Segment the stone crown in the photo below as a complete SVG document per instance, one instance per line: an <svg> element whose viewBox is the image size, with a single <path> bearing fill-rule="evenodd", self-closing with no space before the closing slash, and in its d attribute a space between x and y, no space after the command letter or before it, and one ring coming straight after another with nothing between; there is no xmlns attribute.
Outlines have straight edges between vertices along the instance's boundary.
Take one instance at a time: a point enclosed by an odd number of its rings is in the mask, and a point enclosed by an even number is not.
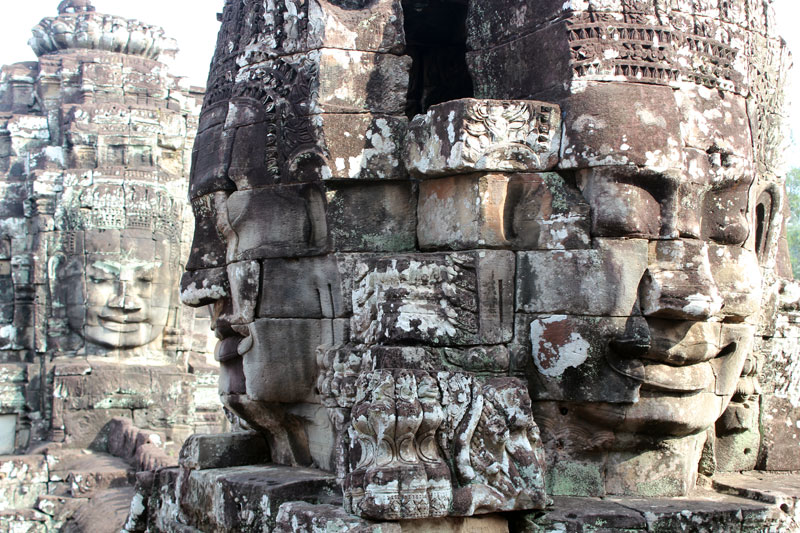
<svg viewBox="0 0 800 533"><path fill-rule="evenodd" d="M58 7L58 14L63 14L85 12L93 12L97 9L92 5L91 0L63 0Z"/></svg>
<svg viewBox="0 0 800 533"><path fill-rule="evenodd" d="M59 16L45 18L32 29L33 36L28 43L38 56L78 49L93 50L120 53L139 56L154 60L163 55L173 57L178 50L176 41L165 36L162 28L131 19L98 13L90 0L63 0L58 7Z"/></svg>

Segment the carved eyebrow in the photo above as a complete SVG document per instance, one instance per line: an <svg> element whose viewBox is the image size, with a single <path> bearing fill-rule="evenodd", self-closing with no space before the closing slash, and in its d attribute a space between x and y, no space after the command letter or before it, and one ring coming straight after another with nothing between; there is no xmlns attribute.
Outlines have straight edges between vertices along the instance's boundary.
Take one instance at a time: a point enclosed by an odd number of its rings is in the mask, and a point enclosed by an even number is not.
<svg viewBox="0 0 800 533"><path fill-rule="evenodd" d="M124 271L150 271L160 267L162 265L162 261L147 262L149 261L127 261L123 263L112 261L95 261L92 266L109 274L115 275L119 275Z"/></svg>

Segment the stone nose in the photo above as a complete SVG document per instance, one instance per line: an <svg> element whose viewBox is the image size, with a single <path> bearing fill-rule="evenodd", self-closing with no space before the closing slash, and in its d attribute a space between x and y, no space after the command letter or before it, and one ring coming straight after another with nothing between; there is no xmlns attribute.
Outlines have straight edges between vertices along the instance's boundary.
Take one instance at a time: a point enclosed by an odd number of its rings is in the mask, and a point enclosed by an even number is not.
<svg viewBox="0 0 800 533"><path fill-rule="evenodd" d="M130 312L141 310L143 304L140 297L133 291L129 282L122 280L117 283L118 284L116 292L112 295L107 304L109 308L119 309Z"/></svg>
<svg viewBox="0 0 800 533"><path fill-rule="evenodd" d="M723 300L712 273L708 255L708 245L702 241L686 239L654 241L650 246L648 268L640 284L639 293L643 316L684 320L704 320L719 313L723 305Z"/></svg>

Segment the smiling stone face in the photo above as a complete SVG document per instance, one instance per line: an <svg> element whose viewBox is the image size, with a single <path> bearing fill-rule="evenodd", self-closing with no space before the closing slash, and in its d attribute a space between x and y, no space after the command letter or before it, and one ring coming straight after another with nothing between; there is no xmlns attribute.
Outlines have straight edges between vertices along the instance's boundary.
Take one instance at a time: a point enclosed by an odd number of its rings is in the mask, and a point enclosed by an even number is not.
<svg viewBox="0 0 800 533"><path fill-rule="evenodd" d="M177 268L171 261L169 238L163 234L154 234L149 231L129 229L125 230L88 230L81 233L82 249L78 248L67 259L63 277L67 304L67 314L70 328L90 342L107 348L133 348L146 346L160 337L167 323Z"/></svg>
<svg viewBox="0 0 800 533"><path fill-rule="evenodd" d="M540 97L562 107L564 127L557 172L578 189L589 208L590 245L559 250L529 250L518 253L515 349L529 379L537 422L541 425L547 450L551 491L583 495L632 494L650 496L684 494L693 488L702 449L714 449L714 427L742 386L740 379L752 374L753 340L761 318L763 277L774 264L781 219L773 206L780 202L780 163L772 145L780 145L780 112L787 61L785 49L773 34L768 3L600 1L509 5L509 17L493 2L474 0L470 20L470 64L480 96L495 98ZM518 63L529 49L543 52L524 61L524 69Z"/></svg>

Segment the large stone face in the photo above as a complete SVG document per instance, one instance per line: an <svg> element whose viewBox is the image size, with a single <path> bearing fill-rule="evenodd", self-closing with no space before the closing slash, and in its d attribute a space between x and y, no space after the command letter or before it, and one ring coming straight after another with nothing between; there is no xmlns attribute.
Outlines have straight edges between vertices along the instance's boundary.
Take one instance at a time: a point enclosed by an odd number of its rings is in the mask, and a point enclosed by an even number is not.
<svg viewBox="0 0 800 533"><path fill-rule="evenodd" d="M3 67L0 77L0 154L4 195L0 277L2 292L2 342L0 360L11 365L0 379L4 395L2 441L12 443L8 453L52 439L68 446L104 448L108 443L103 428L113 416L121 415L142 427L160 431L174 451L191 432L222 428L222 410L214 395L212 348L208 344L208 313L180 309L178 289L181 267L188 255L192 222L186 203L187 179L202 90L186 86L158 59L174 55L177 46L157 27L97 12L88 0L61 2L58 16L45 18L34 28L31 43L40 60Z"/></svg>

